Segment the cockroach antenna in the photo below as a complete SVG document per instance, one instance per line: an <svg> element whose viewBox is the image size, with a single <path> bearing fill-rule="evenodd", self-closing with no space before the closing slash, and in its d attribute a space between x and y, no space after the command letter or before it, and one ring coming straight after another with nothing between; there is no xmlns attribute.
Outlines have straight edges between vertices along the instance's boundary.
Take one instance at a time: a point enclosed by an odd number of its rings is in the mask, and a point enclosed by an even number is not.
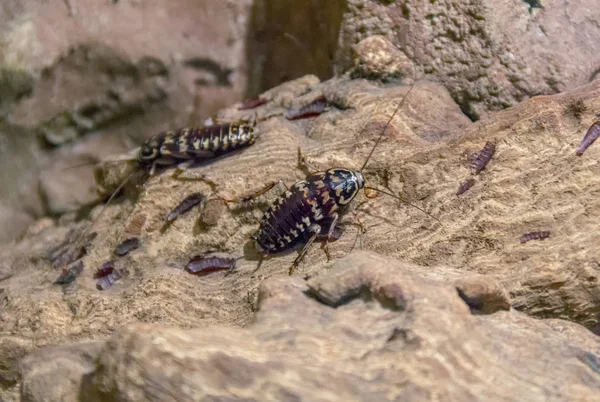
<svg viewBox="0 0 600 402"><path fill-rule="evenodd" d="M405 102L408 96L415 86L417 81L417 75L418 71L415 65L413 65L414 69L414 80L409 90L398 104L396 108L388 120L386 124L380 134L376 142L359 171L363 171L367 165L375 150L383 138L387 129L391 123L391 122L397 113L401 108Z"/></svg>
<svg viewBox="0 0 600 402"><path fill-rule="evenodd" d="M380 134L366 159L361 168L358 172L363 172L378 145L379 145L383 138L387 129L395 116L404 104L410 93L414 88L416 84L418 71L415 65L413 65L414 71L413 83L407 92L398 104L382 130ZM421 208L405 200L400 197L393 194L380 189L368 186L364 186L364 190L372 190L389 196L394 198L407 205L411 206L427 215L438 222L441 223L439 220Z"/></svg>

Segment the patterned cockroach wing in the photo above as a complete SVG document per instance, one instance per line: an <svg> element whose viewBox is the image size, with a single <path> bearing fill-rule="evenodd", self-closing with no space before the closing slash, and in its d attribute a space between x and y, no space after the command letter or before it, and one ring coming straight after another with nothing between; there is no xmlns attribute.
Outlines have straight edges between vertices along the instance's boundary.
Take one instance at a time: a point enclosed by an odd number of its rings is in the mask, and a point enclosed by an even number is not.
<svg viewBox="0 0 600 402"><path fill-rule="evenodd" d="M495 144L487 141L484 147L474 158L472 162L471 167L475 170L475 174L479 174L483 170L484 170L492 158L494 154L496 149Z"/></svg>
<svg viewBox="0 0 600 402"><path fill-rule="evenodd" d="M583 154L593 143L600 135L600 120L591 125L577 149L575 154L578 156L582 156Z"/></svg>

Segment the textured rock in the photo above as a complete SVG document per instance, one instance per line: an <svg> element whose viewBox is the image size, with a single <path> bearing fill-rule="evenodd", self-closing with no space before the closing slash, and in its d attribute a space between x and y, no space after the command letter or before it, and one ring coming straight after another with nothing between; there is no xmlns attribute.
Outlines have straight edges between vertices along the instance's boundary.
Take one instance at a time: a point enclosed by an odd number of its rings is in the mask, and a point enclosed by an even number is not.
<svg viewBox="0 0 600 402"><path fill-rule="evenodd" d="M359 247L406 262L399 264L374 255L335 262L359 271L345 276L340 268L330 282L319 275L328 267L324 253L315 246L297 271L297 278L310 278L308 286L298 279L273 279L256 292L262 280L286 273L296 253L266 259L255 273L258 259L249 236L255 232L266 204L276 196L276 190L250 205L229 205L211 225L197 225L204 211L199 207L178 218L166 231L160 232L168 213L192 192L231 199L262 188L268 182L281 179L289 185L305 175L296 165L298 145L310 163L320 168L339 166L357 169L363 164L382 128L409 86L340 77L323 83L311 75L276 87L261 96L270 101L255 110L224 109L216 117L225 120L251 119L256 111L261 138L251 147L186 170L177 181L167 169L138 188L138 195L110 204L99 219L100 206L91 211L97 236L86 247L83 273L66 286L52 286L59 272L50 264L49 251L77 240L88 222L78 220L77 214L67 214L55 223L41 222L10 247L0 248L0 260L10 276L1 281L0 336L35 349L43 345L104 340L125 324L138 323L177 326L181 329L134 327L112 337L101 354L101 366L84 383L90 393L113 398L140 398L174 394L170 384L184 384L177 392L221 396L213 385L174 374L169 384L160 383L176 365L167 352L142 345L163 343L168 350L189 350L197 359L189 372L218 380L241 367L270 379L302 378L307 386L300 389L298 382L272 383L273 399L285 399L277 392L301 395L324 384L340 392L390 397L385 389L395 389L401 396L455 395L457 400L511 400L526 387L533 400L589 399L596 380L597 339L583 327L556 319L567 319L594 329L598 322L599 297L597 261L598 176L594 145L580 158L573 152L600 107L600 80L561 95L537 97L472 125L440 85L419 79L364 171L367 183L393 193L436 218L382 194L371 200L360 194L340 221L345 234L329 247L335 261ZM405 377L390 377L367 352L381 353L367 345L386 343L397 317L405 317L415 309L424 313L413 320L419 341L425 341L423 354L393 356ZM256 327L290 331L291 338L299 326L320 340L323 353L282 359L292 347L267 334L253 339L255 329L198 329L188 333L179 330L216 325L247 326L256 321ZM129 236L132 227L138 227L141 248L114 262L116 267L131 273L103 292L97 291L93 272L113 256L114 247ZM236 271L196 277L182 271L190 257L210 250L238 259ZM315 118L288 122L281 114L322 94L331 101L331 109ZM496 143L496 153L486 169L476 176L470 171L470 156L488 141ZM369 335L365 338L333 315L357 304ZM123 165L100 166L107 188L122 179ZM128 368L127 358L139 356L160 362L161 369ZM551 230L552 236L544 241L519 242L520 235L536 230ZM287 313L255 315L257 298L264 313L277 301ZM468 177L475 177L476 185L457 198L455 189ZM334 355L322 373L310 371L310 363ZM370 365L363 366L369 377L351 369L362 352ZM340 307L335 310L299 295L310 288L315 298ZM214 357L202 349L213 342L226 355ZM152 390L136 384L137 378L149 378L157 384ZM290 341L295 348L312 342L305 336ZM393 279L370 265L391 266ZM509 300L513 308L546 320L534 320L507 308ZM402 345L412 342L411 334L395 335ZM245 353L255 344L261 344L249 358ZM367 230L357 238L359 220ZM144 349L134 353L129 340ZM238 383L230 389L253 388ZM372 300L365 304L351 294ZM16 373L15 362L5 371ZM424 363L419 356L435 356ZM434 339L431 331L447 338ZM459 296L459 287L470 306ZM278 375L288 369L291 377ZM469 377L452 375L457 370ZM485 278L472 279L475 272ZM455 378L467 378L462 385Z"/></svg>
<svg viewBox="0 0 600 402"><path fill-rule="evenodd" d="M21 402L47 401L66 402L85 400L85 397L80 400L79 389L83 376L93 371L95 367L93 363L100 350L100 343L61 346L44 348L28 356L22 362L20 366L21 374Z"/></svg>
<svg viewBox="0 0 600 402"><path fill-rule="evenodd" d="M272 277L259 286L259 308L255 323L246 328L216 327L188 330L170 329L154 325L133 325L117 331L100 350L95 369L90 369L89 357L67 372L57 388L65 395L74 395L82 381L79 397L80 401L249 400L273 401L290 400L332 401L345 400L369 401L430 400L441 394L444 399L467 401L547 401L592 400L599 397L600 376L597 367L600 342L594 335L573 324L555 320L548 324L515 311L502 312L489 316L472 316L449 282L422 278L412 273L413 267L369 253L357 252L335 262L331 270L312 279L307 284L298 277ZM28 357L22 390L35 388L42 396L44 387L42 372L56 366L61 374L75 352L62 348L39 352L37 358ZM579 337L572 339L568 331L576 332ZM60 400L49 396L46 401Z"/></svg>
<svg viewBox="0 0 600 402"><path fill-rule="evenodd" d="M595 50L600 39L600 27L595 23L600 17L600 10L594 0L572 2L565 0L542 2L515 0L475 0L466 2L454 0L426 1L407 1L349 0L347 11L343 17L337 61L338 70L352 67L353 47L361 41L373 35L383 35L447 88L466 114L475 119L539 94L550 94L574 88L594 79L597 74L600 57Z"/></svg>

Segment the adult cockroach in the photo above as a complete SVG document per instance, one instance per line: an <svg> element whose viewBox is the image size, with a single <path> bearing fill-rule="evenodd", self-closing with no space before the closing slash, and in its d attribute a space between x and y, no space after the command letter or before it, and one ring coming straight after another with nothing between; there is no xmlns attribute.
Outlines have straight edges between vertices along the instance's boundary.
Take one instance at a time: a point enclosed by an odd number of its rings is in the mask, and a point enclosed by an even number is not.
<svg viewBox="0 0 600 402"><path fill-rule="evenodd" d="M290 276L303 258L312 244L320 235L326 234L327 239L331 238L334 231L339 217L338 212L348 205L356 196L361 189L368 189L385 194L404 202L401 198L390 193L376 188L366 186L365 180L362 173L380 142L383 138L388 127L395 116L416 84L416 69L415 78L408 92L399 103L387 122L362 166L359 170L355 170L344 168L334 168L321 172L310 173L305 179L295 183L273 202L265 213L259 227L258 232L254 237L257 249L262 254L257 270L266 256L283 252L303 243L303 247L289 270ZM282 181L270 184L253 195L236 200L226 200L230 202L240 202L247 201L265 193ZM329 260L328 240L325 240L323 248ZM426 211L412 205L430 216Z"/></svg>

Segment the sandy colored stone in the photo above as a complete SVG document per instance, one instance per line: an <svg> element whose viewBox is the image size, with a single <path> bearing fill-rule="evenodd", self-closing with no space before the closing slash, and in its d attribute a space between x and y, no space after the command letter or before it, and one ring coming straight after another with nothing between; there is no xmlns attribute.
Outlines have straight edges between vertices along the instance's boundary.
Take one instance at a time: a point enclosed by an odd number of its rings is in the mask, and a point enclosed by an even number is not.
<svg viewBox="0 0 600 402"><path fill-rule="evenodd" d="M381 401L445 399L467 401L548 401L594 400L599 397L600 378L597 365L600 345L597 337L575 324L557 320L547 323L512 310L485 316L472 315L450 282L421 278L403 263L366 252L355 252L333 263L329 270L305 282L299 277L275 276L261 283L259 308L254 323L245 328L215 326L186 330L155 325L136 324L120 329L101 348L91 369L89 358L82 359L80 351L63 348L44 349L26 360L23 390L36 391L41 395L45 385L43 373L51 366L66 374L55 388L68 396L79 394L79 401L245 400ZM78 362L68 371L67 361ZM95 346L86 353L96 356ZM48 401L60 400L49 396Z"/></svg>

